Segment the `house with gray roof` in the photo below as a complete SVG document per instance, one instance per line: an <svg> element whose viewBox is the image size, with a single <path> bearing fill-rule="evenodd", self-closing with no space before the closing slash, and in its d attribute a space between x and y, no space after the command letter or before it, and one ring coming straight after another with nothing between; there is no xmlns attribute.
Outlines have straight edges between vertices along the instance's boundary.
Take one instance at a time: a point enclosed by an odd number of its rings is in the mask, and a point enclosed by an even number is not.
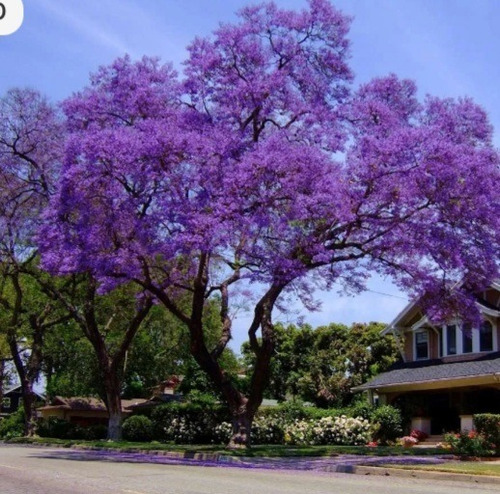
<svg viewBox="0 0 500 494"><path fill-rule="evenodd" d="M383 332L394 334L403 359L386 372L353 390L367 392L372 400L377 397L380 403L394 404L412 417L412 427L434 435L450 431L469 430L473 429L472 416L477 413L500 413L500 284L495 283L476 299L483 321L475 328L456 319L439 326L432 324L420 308L417 301L411 302Z"/></svg>

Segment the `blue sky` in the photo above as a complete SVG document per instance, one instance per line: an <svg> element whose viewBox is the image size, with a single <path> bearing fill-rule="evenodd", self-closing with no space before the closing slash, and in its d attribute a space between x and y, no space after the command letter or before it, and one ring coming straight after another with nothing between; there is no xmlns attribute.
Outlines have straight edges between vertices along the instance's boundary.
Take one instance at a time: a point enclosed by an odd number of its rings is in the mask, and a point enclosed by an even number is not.
<svg viewBox="0 0 500 494"><path fill-rule="evenodd" d="M163 61L171 60L179 70L186 53L185 47L195 35L207 35L221 22L231 22L235 11L250 2L238 0L24 0L25 18L22 27L13 35L0 37L1 93L13 86L31 86L39 89L55 101L63 99L81 88L87 82L89 72L125 53L137 58L144 54L160 56ZM350 38L352 42L352 66L356 75L356 84L391 72L415 80L422 95L429 93L443 97L471 96L486 109L496 129L495 144L500 146L500 90L500 54L497 31L500 20L500 0L338 0L331 2L347 14L353 16ZM339 297L336 292L317 294L324 304L318 313L308 314L298 308L287 316L292 323L300 313L305 315L305 321L315 325L330 323L377 320L390 322L406 303L404 297L388 282L375 278L369 285L371 291L355 298ZM303 8L306 0L275 0L278 5L291 8ZM236 326L243 328L245 317L241 315ZM241 330L235 339L239 342L244 338Z"/></svg>

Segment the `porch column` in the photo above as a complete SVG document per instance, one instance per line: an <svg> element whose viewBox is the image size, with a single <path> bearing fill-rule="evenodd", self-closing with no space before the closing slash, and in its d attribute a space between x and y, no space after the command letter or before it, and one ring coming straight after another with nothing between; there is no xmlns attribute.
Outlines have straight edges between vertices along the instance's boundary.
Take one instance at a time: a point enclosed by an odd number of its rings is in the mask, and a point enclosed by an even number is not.
<svg viewBox="0 0 500 494"><path fill-rule="evenodd" d="M428 417L412 417L411 422L411 430L415 429L423 432L430 436L431 432L431 419Z"/></svg>
<svg viewBox="0 0 500 494"><path fill-rule="evenodd" d="M460 415L460 428L461 432L470 431L474 430L473 417L473 415Z"/></svg>

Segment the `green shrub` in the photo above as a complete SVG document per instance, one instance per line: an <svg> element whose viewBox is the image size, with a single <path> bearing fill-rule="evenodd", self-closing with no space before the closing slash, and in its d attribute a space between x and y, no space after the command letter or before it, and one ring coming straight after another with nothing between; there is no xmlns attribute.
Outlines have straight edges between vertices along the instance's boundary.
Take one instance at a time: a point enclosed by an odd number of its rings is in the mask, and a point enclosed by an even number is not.
<svg viewBox="0 0 500 494"><path fill-rule="evenodd" d="M53 417L47 419L40 422L37 428L37 434L42 437L46 437L62 439L96 440L106 438L107 434L107 427L104 425L82 426L71 423L65 420Z"/></svg>
<svg viewBox="0 0 500 494"><path fill-rule="evenodd" d="M150 442L153 438L153 424L151 420L147 417L139 415L135 415L137 416L132 416L126 419L123 424L123 438L130 441L145 442Z"/></svg>
<svg viewBox="0 0 500 494"><path fill-rule="evenodd" d="M472 457L481 457L490 456L494 454L491 442L490 444L483 435L479 434L475 431L464 431L457 434L445 434L444 440L450 447L453 453L461 456Z"/></svg>
<svg viewBox="0 0 500 494"><path fill-rule="evenodd" d="M371 421L374 413L376 409L373 405L370 404L366 401L358 401L350 406L346 411L345 415L352 417L361 417Z"/></svg>
<svg viewBox="0 0 500 494"><path fill-rule="evenodd" d="M9 439L15 437L22 437L24 433L25 418L23 409L19 408L18 410L0 421L0 438L5 439Z"/></svg>
<svg viewBox="0 0 500 494"><path fill-rule="evenodd" d="M393 442L402 435L402 419L400 411L396 408L389 405L384 405L375 409L372 415L372 422L376 425L377 429L374 435L374 439L378 441L381 444L386 444L390 442Z"/></svg>
<svg viewBox="0 0 500 494"><path fill-rule="evenodd" d="M496 452L496 454L500 454L500 414L477 414L473 416L474 426L477 432L483 436L492 445Z"/></svg>
<svg viewBox="0 0 500 494"><path fill-rule="evenodd" d="M70 435L70 431L75 427L72 424L65 420L53 417L49 417L48 419L41 421L38 425L37 430L37 434L42 437L48 437L62 439L68 439Z"/></svg>

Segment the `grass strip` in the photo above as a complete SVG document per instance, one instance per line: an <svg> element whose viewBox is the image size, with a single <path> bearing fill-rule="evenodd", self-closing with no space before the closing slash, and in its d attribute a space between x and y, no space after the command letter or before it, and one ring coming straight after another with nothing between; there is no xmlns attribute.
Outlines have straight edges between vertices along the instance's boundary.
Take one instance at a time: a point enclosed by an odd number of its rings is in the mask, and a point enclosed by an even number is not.
<svg viewBox="0 0 500 494"><path fill-rule="evenodd" d="M486 462L476 461L467 462L463 461L458 461L456 462L451 462L435 465L395 465L393 464L381 465L388 468L393 468L409 470L417 470L450 473L457 473L473 475L483 475L500 477L500 462L484 461Z"/></svg>

